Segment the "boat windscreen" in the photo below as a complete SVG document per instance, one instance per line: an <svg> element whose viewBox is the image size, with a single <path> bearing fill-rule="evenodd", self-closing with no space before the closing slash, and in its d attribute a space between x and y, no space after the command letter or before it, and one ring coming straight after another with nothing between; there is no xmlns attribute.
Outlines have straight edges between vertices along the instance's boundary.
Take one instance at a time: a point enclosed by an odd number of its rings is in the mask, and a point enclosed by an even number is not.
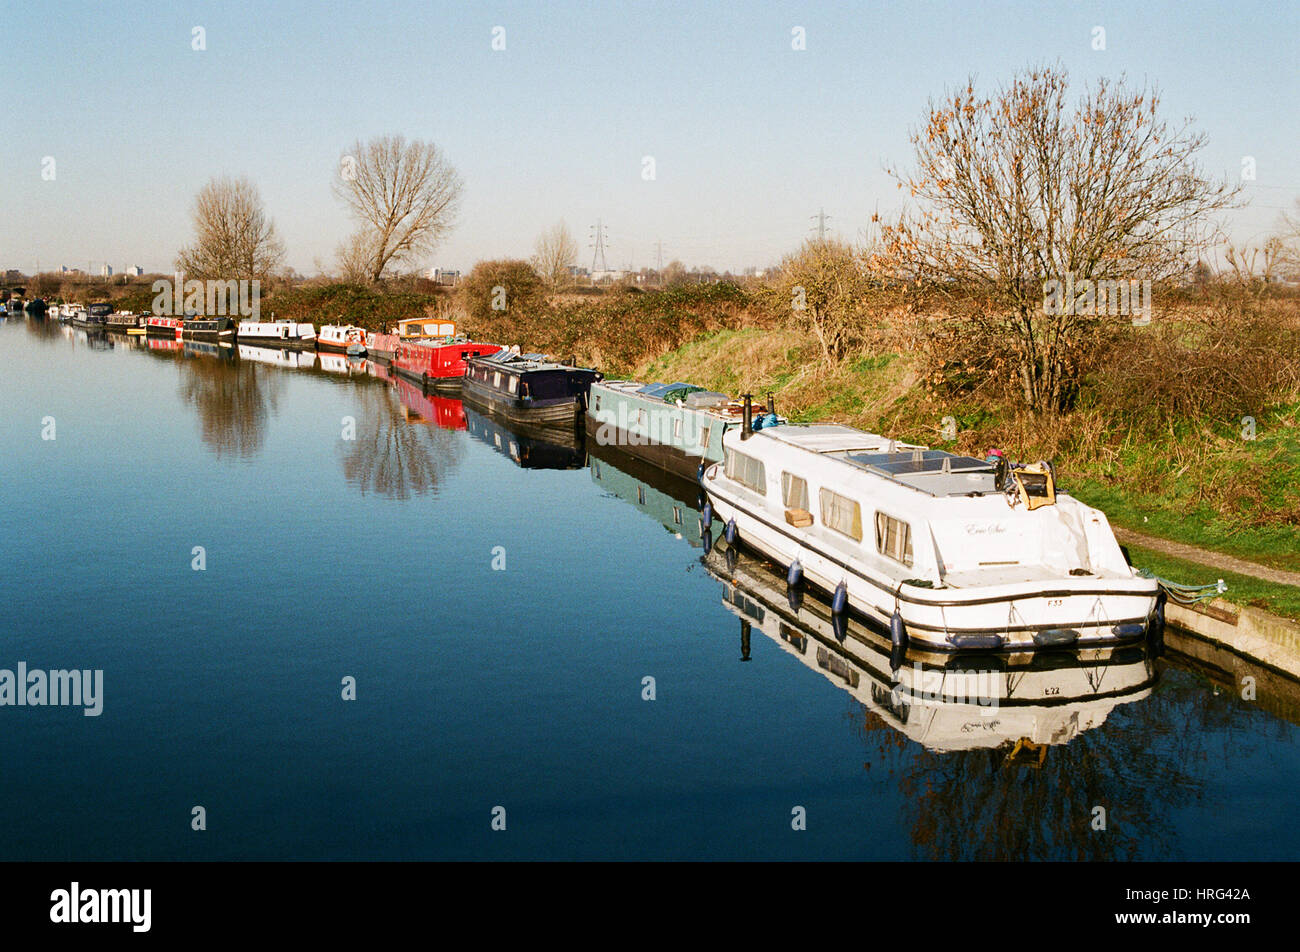
<svg viewBox="0 0 1300 952"><path fill-rule="evenodd" d="M939 450L925 450L888 453L848 453L845 457L853 463L889 476L952 472L957 473L992 472L994 467L985 461L971 457L959 456Z"/></svg>

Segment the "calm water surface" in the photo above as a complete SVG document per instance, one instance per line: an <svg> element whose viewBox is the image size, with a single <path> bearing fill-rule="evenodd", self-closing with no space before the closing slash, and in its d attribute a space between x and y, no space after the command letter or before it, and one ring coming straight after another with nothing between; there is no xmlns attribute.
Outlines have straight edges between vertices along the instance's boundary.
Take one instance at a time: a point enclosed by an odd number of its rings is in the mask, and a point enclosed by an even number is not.
<svg viewBox="0 0 1300 952"><path fill-rule="evenodd" d="M1290 700L1252 704L1179 660L1131 654L1016 668L1007 675L1016 697L990 716L947 703L901 706L890 697L887 660L858 625L842 647L815 599L793 613L778 583L748 559L729 567L716 547L705 556L690 486L651 476L608 450L514 432L454 400L430 400L365 363L293 368L194 351L153 351L119 337L95 341L56 323L25 319L0 324L0 667L103 669L103 715L62 707L0 707L0 859L917 858L1295 859L1300 762ZM206 808L207 831L191 830L193 806ZM506 831L491 830L493 807L506 808ZM1092 830L1095 806L1107 809L1107 830ZM1055 743L1015 747L1035 730ZM345 677L356 678L356 700L341 699ZM806 811L806 830L791 829L796 806ZM206 570L192 569L196 546L205 549ZM655 700L643 700L644 678L654 677Z"/></svg>

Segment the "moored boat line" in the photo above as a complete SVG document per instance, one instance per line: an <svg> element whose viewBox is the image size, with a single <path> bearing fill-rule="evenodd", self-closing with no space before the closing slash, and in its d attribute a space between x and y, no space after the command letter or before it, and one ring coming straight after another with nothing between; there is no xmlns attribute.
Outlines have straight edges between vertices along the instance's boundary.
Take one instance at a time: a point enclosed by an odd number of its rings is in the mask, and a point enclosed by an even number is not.
<svg viewBox="0 0 1300 952"><path fill-rule="evenodd" d="M250 322L137 315L153 350L173 348L182 337L187 355L210 354L351 376L370 374L396 384L406 420L467 429L523 466L570 467L586 459L586 441L598 452L616 451L649 468L692 479L702 513L699 536L708 552L716 514L729 550L742 544L787 570L792 592L804 586L826 593L838 614L854 613L890 628L900 643L938 651L1015 651L1094 646L1140 640L1160 622L1157 580L1138 577L1128 564L1103 514L1057 490L1050 466L1012 466L996 458L973 459L833 424L795 425L734 398L689 384L605 381L600 371L453 336L396 342L393 361L385 369L344 349L311 351L312 325L288 321ZM461 363L464 402L432 398L423 369L416 375L409 350L418 348L422 360L448 346L448 363ZM327 325L317 342L348 348L362 332L352 325ZM111 307L98 303L72 319L92 330L111 315Z"/></svg>

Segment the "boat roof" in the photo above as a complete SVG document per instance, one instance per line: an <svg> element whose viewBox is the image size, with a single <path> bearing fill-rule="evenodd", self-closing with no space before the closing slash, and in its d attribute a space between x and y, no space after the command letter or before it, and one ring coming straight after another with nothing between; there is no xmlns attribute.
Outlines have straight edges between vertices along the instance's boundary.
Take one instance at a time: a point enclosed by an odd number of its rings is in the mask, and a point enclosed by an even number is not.
<svg viewBox="0 0 1300 952"><path fill-rule="evenodd" d="M548 355L537 353L515 353L504 349L494 354L472 357L468 360L496 366L518 372L545 371L557 370L564 371L580 371L585 369L559 363L552 360Z"/></svg>
<svg viewBox="0 0 1300 952"><path fill-rule="evenodd" d="M839 461L845 464L935 496L952 496L995 491L994 481L995 467L984 460L907 443L837 424L791 425L787 424L763 429L760 433L786 443Z"/></svg>

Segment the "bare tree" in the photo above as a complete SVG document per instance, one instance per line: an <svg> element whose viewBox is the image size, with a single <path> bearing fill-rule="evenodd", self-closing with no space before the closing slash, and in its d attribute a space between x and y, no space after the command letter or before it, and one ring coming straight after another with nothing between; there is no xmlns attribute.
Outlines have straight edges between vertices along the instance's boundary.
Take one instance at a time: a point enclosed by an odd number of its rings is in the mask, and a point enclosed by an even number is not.
<svg viewBox="0 0 1300 952"><path fill-rule="evenodd" d="M283 260L285 248L276 231L274 223L266 214L257 188L248 178L221 177L210 180L196 196L192 214L196 237L194 244L178 251L176 268L194 279L267 279Z"/></svg>
<svg viewBox="0 0 1300 952"><path fill-rule="evenodd" d="M371 280L371 269L374 258L374 254L367 230L359 230L351 235L336 249L336 263L341 280L347 283L361 284Z"/></svg>
<svg viewBox="0 0 1300 952"><path fill-rule="evenodd" d="M567 283L570 277L569 268L576 263L579 252L579 245L565 224L562 220L540 236L535 246L535 254L532 260L533 267L548 285L555 286Z"/></svg>
<svg viewBox="0 0 1300 952"><path fill-rule="evenodd" d="M1232 206L1239 189L1209 181L1193 163L1207 140L1186 121L1174 127L1157 117L1159 95L1149 90L1130 91L1104 80L1085 90L1072 110L1067 106L1068 75L1051 68L1022 73L988 99L977 94L973 81L931 106L924 125L910 135L917 167L910 173L890 172L920 205L881 232L887 258L895 273L945 289L971 290L989 302L982 328L971 326L968 340L984 332L1012 345L1014 370L1027 405L1042 411L1068 406L1081 372L1080 356L1099 325L1096 314L1045 307L1045 281L1166 279L1192 268L1211 214Z"/></svg>
<svg viewBox="0 0 1300 952"><path fill-rule="evenodd" d="M377 282L390 264L409 261L433 249L453 227L462 191L462 179L435 144L418 140L408 142L401 135L380 137L363 144L359 139L341 159L334 183L335 194L344 202L360 225L360 238L350 239L351 248L367 248L367 278Z"/></svg>
<svg viewBox="0 0 1300 952"><path fill-rule="evenodd" d="M1282 212L1277 230L1278 252L1278 271L1281 277L1291 280L1300 280L1300 198L1296 198L1292 212Z"/></svg>

